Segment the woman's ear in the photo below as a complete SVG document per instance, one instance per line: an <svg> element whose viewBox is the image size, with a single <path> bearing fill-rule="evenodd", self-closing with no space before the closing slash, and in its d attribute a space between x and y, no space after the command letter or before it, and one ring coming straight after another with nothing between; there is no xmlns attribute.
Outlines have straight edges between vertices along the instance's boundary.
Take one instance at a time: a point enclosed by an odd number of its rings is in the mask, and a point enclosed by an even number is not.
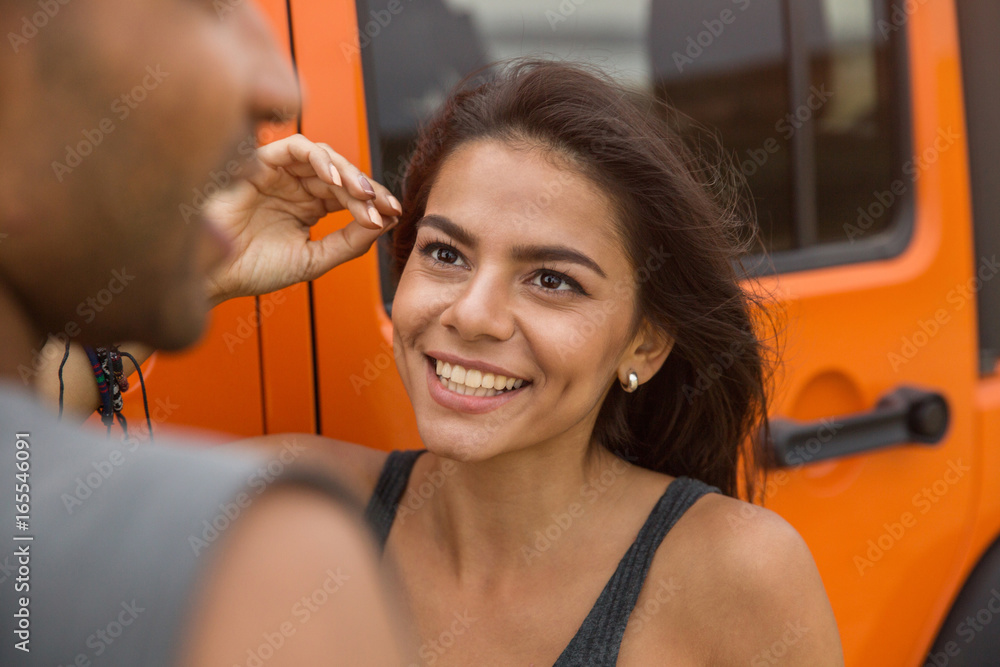
<svg viewBox="0 0 1000 667"><path fill-rule="evenodd" d="M674 339L665 331L645 321L630 345L618 369L619 380L628 385L629 372L633 371L637 374L640 385L646 382L659 371L674 346Z"/></svg>

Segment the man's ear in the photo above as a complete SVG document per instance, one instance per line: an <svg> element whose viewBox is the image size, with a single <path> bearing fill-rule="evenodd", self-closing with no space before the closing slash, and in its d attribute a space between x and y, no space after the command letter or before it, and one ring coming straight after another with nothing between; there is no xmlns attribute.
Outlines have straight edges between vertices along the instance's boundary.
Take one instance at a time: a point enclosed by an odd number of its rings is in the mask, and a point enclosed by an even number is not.
<svg viewBox="0 0 1000 667"><path fill-rule="evenodd" d="M618 377L623 384L627 385L629 372L633 371L637 374L640 385L646 382L657 373L669 355L674 345L674 339L666 332L648 322L644 322L629 347L618 369Z"/></svg>

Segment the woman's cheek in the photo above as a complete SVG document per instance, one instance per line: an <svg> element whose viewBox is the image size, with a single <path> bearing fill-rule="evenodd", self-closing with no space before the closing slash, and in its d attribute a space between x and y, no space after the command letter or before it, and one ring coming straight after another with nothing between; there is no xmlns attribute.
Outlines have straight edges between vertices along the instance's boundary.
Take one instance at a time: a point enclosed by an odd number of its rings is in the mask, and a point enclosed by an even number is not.
<svg viewBox="0 0 1000 667"><path fill-rule="evenodd" d="M572 369L585 368L592 374L599 369L603 369L609 359L616 358L621 352L621 347L626 343L627 327L620 319L616 321L613 306L605 303L594 308L580 311L550 310L547 317L544 313L538 313L530 319L536 324L532 327L537 333L535 338L539 343L536 349L552 363Z"/></svg>
<svg viewBox="0 0 1000 667"><path fill-rule="evenodd" d="M589 357L588 350L594 344L592 338L596 330L594 326L588 326L588 320L577 314L554 311L548 313L536 311L534 315L526 320L533 322L532 329L537 333L532 338L540 356L544 355L550 362L558 364L576 364L577 360Z"/></svg>
<svg viewBox="0 0 1000 667"><path fill-rule="evenodd" d="M417 271L412 271L403 275L397 288L393 306L393 324L405 331L410 332L430 324L441 311L448 306L449 291L455 288L431 279Z"/></svg>

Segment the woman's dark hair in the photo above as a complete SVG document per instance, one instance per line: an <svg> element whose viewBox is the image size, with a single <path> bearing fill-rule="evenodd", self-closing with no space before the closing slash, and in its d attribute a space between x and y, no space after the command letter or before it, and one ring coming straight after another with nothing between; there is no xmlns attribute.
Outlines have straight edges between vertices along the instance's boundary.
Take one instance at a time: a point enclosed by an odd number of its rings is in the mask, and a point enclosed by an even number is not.
<svg viewBox="0 0 1000 667"><path fill-rule="evenodd" d="M733 204L731 182L722 177L727 171L709 166L697 157L668 123L669 109L653 100L636 101L632 94L606 76L583 66L551 61L521 60L502 65L490 76L461 84L421 132L405 178L402 216L394 236L394 264L397 280L414 246L417 221L424 215L429 193L444 161L459 147L473 140L496 139L510 144L550 148L603 188L617 209L621 242L636 271L637 293L633 335L644 320L671 336L675 344L660 371L629 395L615 382L600 410L594 431L598 442L628 460L655 471L698 478L733 496L757 497L768 426L767 409L772 368L769 351L760 334L761 324L773 323L758 292L742 288L737 263L755 238L753 224ZM658 269L654 253L670 255Z"/></svg>

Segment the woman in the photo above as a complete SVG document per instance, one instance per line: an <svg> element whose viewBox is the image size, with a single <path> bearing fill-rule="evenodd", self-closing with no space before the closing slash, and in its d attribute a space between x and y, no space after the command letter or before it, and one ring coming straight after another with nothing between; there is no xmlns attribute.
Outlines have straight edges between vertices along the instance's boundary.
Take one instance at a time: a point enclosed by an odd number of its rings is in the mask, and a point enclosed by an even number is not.
<svg viewBox="0 0 1000 667"><path fill-rule="evenodd" d="M394 567L420 637L420 659L434 665L730 665L842 665L836 622L808 548L790 525L772 512L737 499L756 497L760 431L766 431L766 354L752 326L762 312L737 280L739 220L713 193L713 172L701 168L650 109L636 104L614 82L572 65L540 62L511 64L487 84L456 92L422 133L407 178L394 247L399 281L392 314L397 366L414 408L425 451L389 454L313 436L370 500L368 515ZM297 170L311 164L322 180L326 150L298 139Z"/></svg>
<svg viewBox="0 0 1000 667"><path fill-rule="evenodd" d="M637 665L769 664L784 655L788 664L833 665L842 663L835 621L807 546L788 524L771 512L735 499L740 486L753 498L759 451L747 444L740 480L740 447L757 439L766 408L764 351L751 326L759 311L734 272L736 220L718 203L680 141L613 82L576 66L520 61L485 85L455 93L421 134L408 175L394 249L399 282L392 313L397 366L412 403L426 454L357 452L368 468L369 492L375 471L381 471L368 514L401 574L401 584L422 638L421 657L432 664ZM698 380L720 362L726 370L714 380Z"/></svg>

